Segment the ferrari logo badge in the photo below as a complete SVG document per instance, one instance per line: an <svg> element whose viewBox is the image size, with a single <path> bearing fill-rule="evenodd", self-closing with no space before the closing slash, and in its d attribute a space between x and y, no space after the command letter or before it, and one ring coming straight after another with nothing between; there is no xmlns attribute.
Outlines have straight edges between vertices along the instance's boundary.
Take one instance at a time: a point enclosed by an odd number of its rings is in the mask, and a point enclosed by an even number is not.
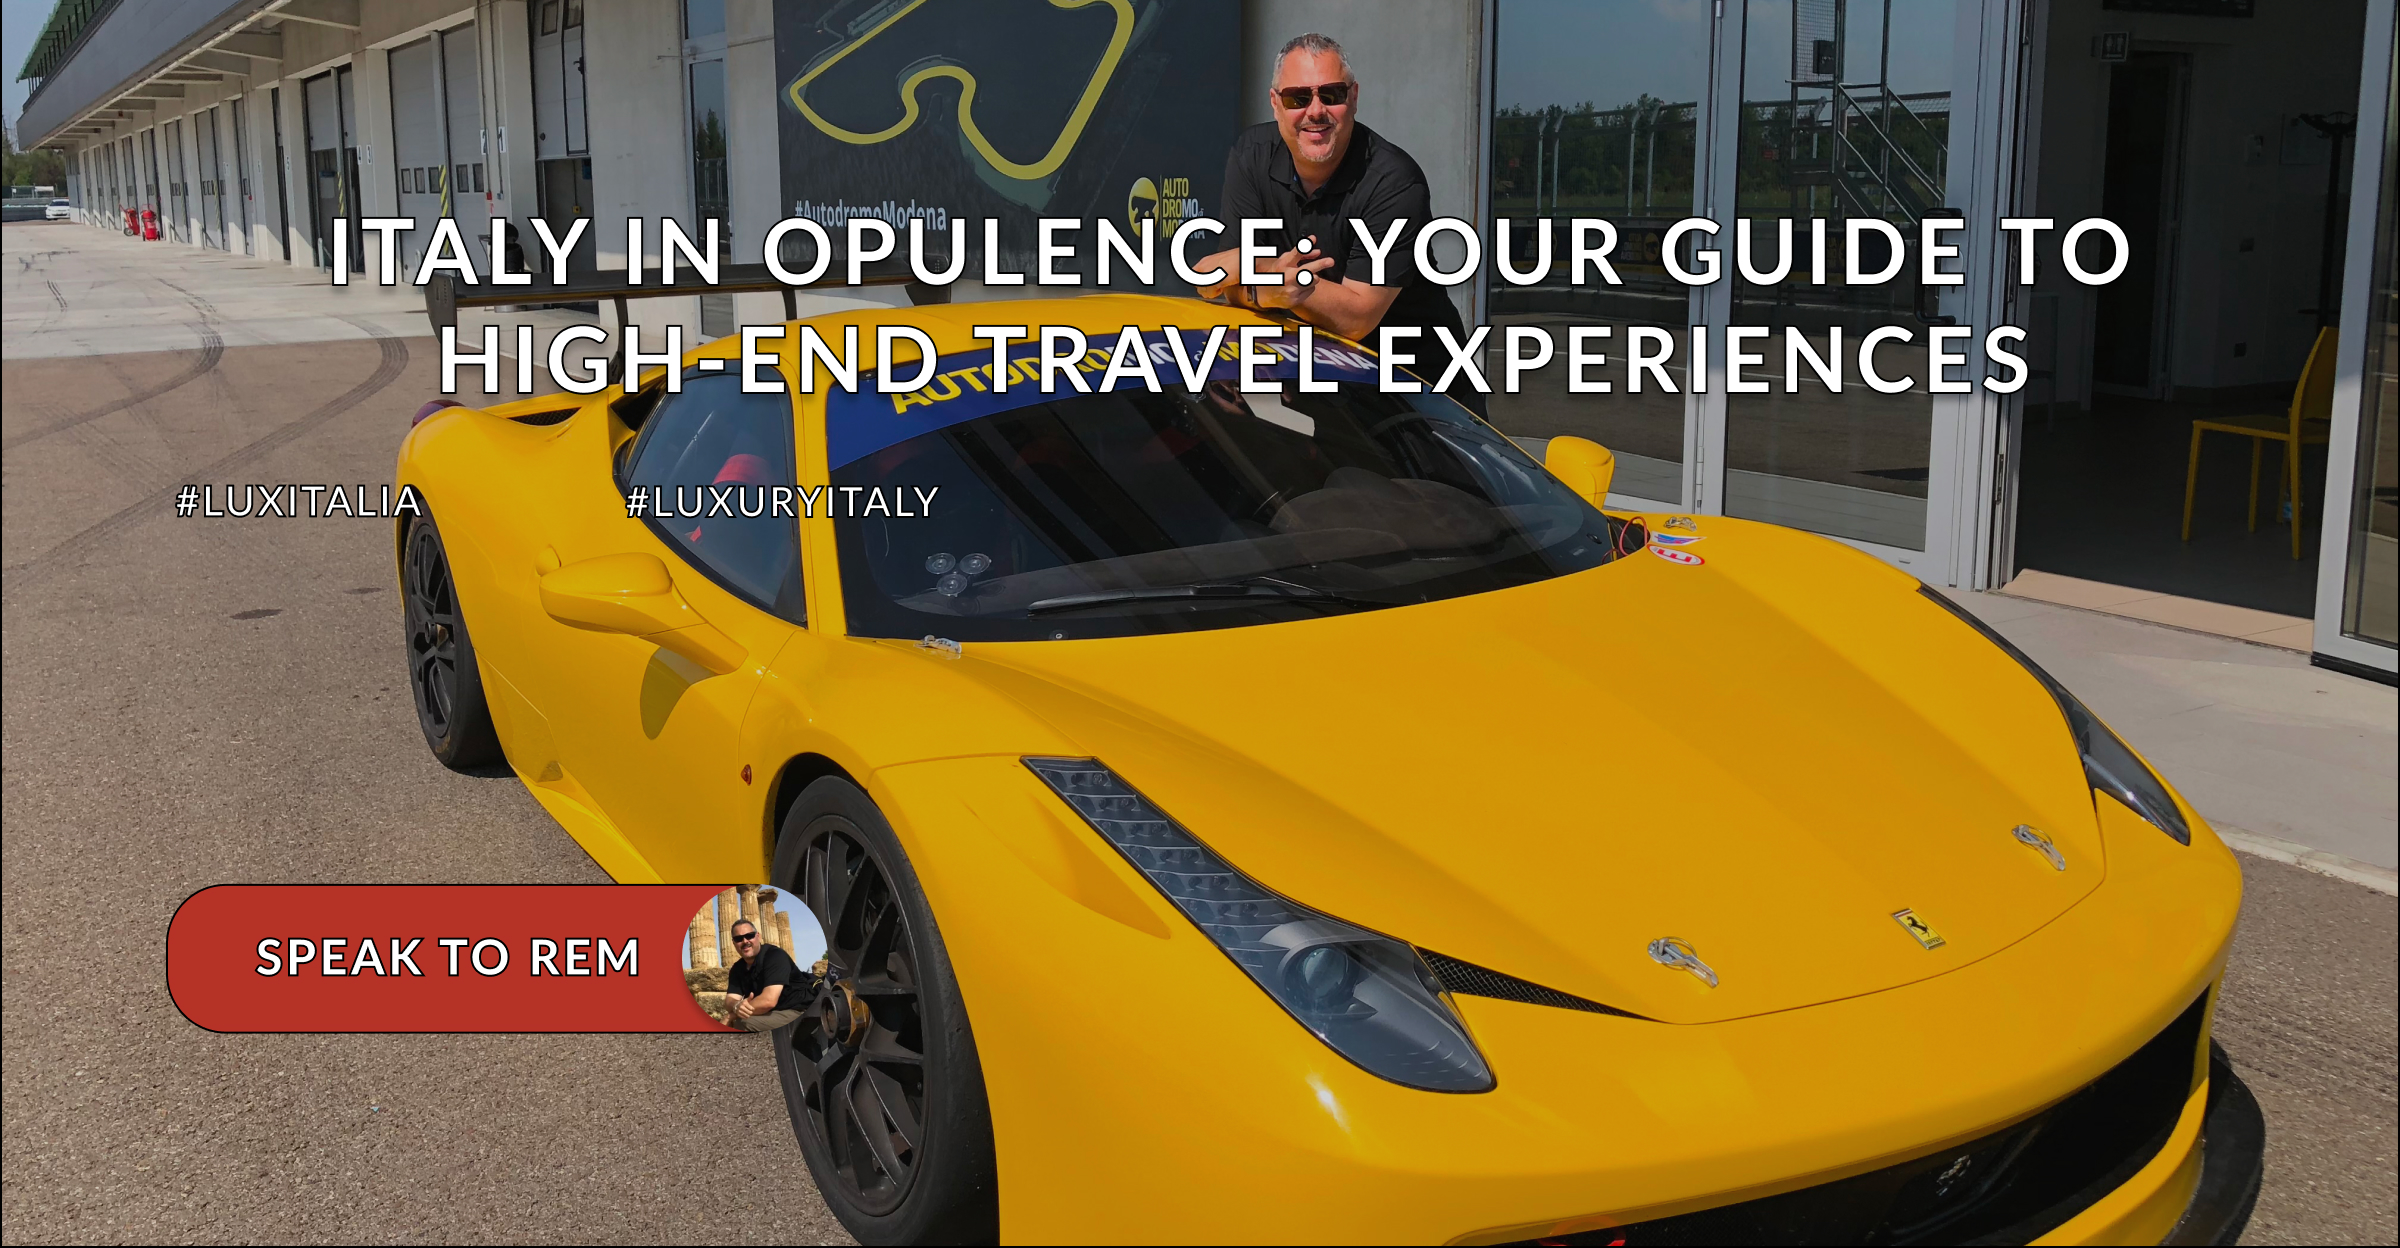
<svg viewBox="0 0 2400 1248"><path fill-rule="evenodd" d="M1893 913L1892 917L1927 950L1939 949L1946 944L1946 940L1910 909L1903 909Z"/></svg>
<svg viewBox="0 0 2400 1248"><path fill-rule="evenodd" d="M1669 529L1679 529L1696 532L1697 528L1696 522L1692 516L1672 516L1665 520L1662 527Z"/></svg>

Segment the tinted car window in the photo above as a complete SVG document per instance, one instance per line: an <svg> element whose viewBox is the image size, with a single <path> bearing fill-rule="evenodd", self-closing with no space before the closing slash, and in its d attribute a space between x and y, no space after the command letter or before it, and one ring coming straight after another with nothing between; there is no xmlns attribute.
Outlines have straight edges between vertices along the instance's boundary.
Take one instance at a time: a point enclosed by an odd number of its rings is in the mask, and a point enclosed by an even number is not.
<svg viewBox="0 0 2400 1248"><path fill-rule="evenodd" d="M734 376L702 373L683 380L681 393L664 395L644 423L625 479L629 490L644 490L650 507L649 523L694 566L725 587L795 623L804 620L799 559L792 410L787 395L744 394Z"/></svg>
<svg viewBox="0 0 2400 1248"><path fill-rule="evenodd" d="M1223 380L1200 392L1128 390L1053 398L1029 393L1023 403L872 450L834 470L833 486L894 499L882 510L835 510L849 631L870 636L1037 640L1223 628L1418 603L1529 583L1610 563L1624 540L1612 522L1507 440L1445 397L1379 393L1373 385L1344 384L1337 393L1244 394Z"/></svg>

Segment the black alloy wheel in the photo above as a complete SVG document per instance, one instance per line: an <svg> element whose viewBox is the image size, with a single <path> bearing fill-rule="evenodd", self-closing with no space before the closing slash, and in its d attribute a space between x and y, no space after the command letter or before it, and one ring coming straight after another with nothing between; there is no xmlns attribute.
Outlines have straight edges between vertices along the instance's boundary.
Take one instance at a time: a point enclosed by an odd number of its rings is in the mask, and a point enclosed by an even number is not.
<svg viewBox="0 0 2400 1248"><path fill-rule="evenodd" d="M410 689L422 732L436 759L454 770L471 770L499 761L502 755L440 535L430 516L413 519L405 539L402 573Z"/></svg>
<svg viewBox="0 0 2400 1248"><path fill-rule="evenodd" d="M965 1010L929 908L895 836L865 794L841 778L824 778L805 789L782 824L775 878L802 898L826 935L828 970L799 1022L775 1032L775 1054L795 1133L828 1206L862 1243L992 1243L998 1232L995 1172L988 1106Z"/></svg>

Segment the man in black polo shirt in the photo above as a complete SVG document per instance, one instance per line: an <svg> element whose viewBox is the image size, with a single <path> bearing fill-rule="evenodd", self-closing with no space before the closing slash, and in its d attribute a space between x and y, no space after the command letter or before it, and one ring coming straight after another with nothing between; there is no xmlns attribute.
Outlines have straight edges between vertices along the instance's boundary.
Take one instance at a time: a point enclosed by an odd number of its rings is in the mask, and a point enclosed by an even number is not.
<svg viewBox="0 0 2400 1248"><path fill-rule="evenodd" d="M1394 342L1395 351L1410 351L1429 382L1437 380L1450 358L1432 332L1442 326L1463 342L1462 322L1446 291L1415 269L1415 232L1433 217L1426 175L1406 151L1356 121L1360 87L1339 44L1315 32L1291 39L1278 55L1269 102L1277 120L1244 129L1228 156L1221 212L1238 242L1243 218L1281 219L1283 228L1260 236L1283 249L1278 257L1254 266L1260 273L1281 273L1283 285L1241 286L1238 249L1223 250L1193 266L1204 273L1222 264L1228 275L1198 293L1249 307L1285 308L1311 324L1373 347L1379 327L1417 327L1423 336ZM1351 220L1356 219L1383 240L1397 219L1407 221L1387 255L1383 285L1370 284L1373 263ZM1481 415L1486 405L1461 372L1446 392Z"/></svg>
<svg viewBox="0 0 2400 1248"><path fill-rule="evenodd" d="M728 971L728 1003L732 1026L753 1032L769 1031L797 1021L807 1004L809 978L785 951L763 941L757 925L743 918L733 925L731 937L739 959Z"/></svg>

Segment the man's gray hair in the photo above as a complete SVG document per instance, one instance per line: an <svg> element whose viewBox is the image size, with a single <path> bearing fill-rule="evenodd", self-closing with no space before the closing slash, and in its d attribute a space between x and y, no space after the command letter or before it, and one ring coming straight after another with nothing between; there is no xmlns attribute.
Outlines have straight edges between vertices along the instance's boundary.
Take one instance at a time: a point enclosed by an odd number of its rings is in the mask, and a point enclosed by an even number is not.
<svg viewBox="0 0 2400 1248"><path fill-rule="evenodd" d="M1304 51L1314 54L1330 54L1340 60L1346 81L1357 81L1356 67L1339 43L1329 36L1314 31L1295 36L1285 43L1277 54L1271 73L1271 79L1278 76L1284 60L1295 51Z"/></svg>

